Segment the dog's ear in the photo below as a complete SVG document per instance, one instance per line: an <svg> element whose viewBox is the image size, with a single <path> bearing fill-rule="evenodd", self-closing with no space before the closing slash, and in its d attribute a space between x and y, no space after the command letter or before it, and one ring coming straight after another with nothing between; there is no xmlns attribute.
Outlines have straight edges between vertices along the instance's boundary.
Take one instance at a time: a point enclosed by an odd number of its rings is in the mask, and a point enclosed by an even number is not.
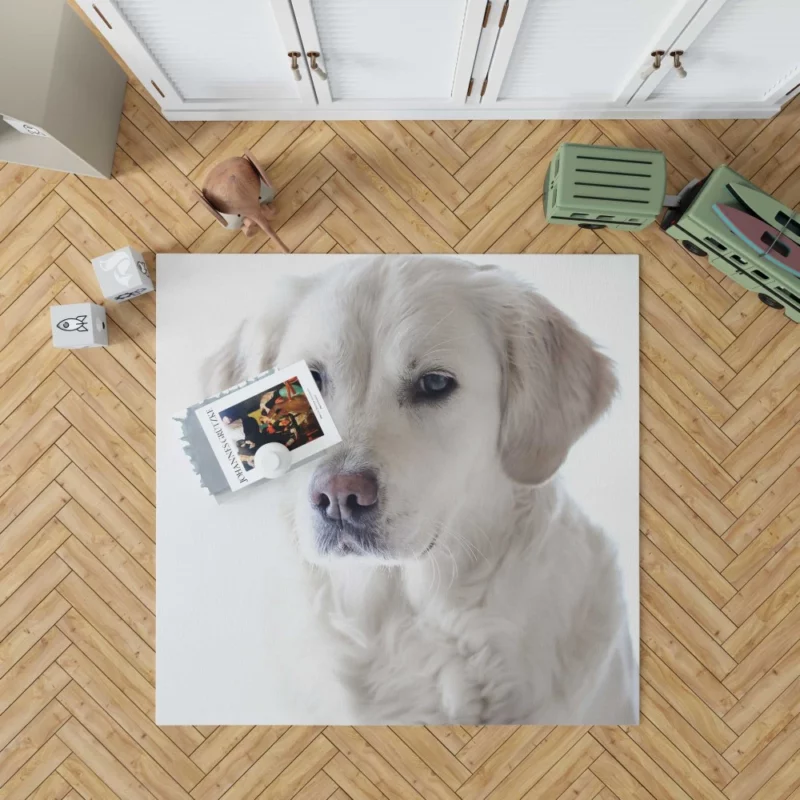
<svg viewBox="0 0 800 800"><path fill-rule="evenodd" d="M311 285L309 281L297 278L287 282L261 302L262 307L266 302L268 308L246 318L218 350L208 357L201 367L200 378L203 390L207 396L220 392L275 366L285 366L276 364L282 339L293 310Z"/></svg>
<svg viewBox="0 0 800 800"><path fill-rule="evenodd" d="M536 485L546 482L563 463L571 447L608 407L617 387L612 362L598 350L593 341L579 330L571 320L528 286L506 277L502 303L494 308L500 319L500 344L504 366L503 407L499 445L504 470L517 482Z"/></svg>

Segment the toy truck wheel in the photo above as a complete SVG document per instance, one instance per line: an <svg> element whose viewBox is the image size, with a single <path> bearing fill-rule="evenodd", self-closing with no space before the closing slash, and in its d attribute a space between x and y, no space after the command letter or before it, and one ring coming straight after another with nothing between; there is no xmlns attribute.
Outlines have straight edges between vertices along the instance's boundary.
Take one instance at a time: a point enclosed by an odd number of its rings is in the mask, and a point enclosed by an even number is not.
<svg viewBox="0 0 800 800"><path fill-rule="evenodd" d="M579 223L578 226L580 228L594 230L599 229L603 229L607 227L606 225L594 223Z"/></svg>
<svg viewBox="0 0 800 800"><path fill-rule="evenodd" d="M701 257L707 256L707 252L703 250L691 241L687 240L683 240L682 243L683 247L689 252L696 256Z"/></svg>
<svg viewBox="0 0 800 800"><path fill-rule="evenodd" d="M784 307L783 305L772 297L768 295L763 293L759 293L758 296L759 300L766 305L771 308L782 310Z"/></svg>

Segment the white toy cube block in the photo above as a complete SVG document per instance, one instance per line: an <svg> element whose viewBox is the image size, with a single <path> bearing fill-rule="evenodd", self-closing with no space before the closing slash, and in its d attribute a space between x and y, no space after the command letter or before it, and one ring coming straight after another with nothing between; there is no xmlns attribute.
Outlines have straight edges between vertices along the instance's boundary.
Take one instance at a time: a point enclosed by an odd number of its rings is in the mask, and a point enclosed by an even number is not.
<svg viewBox="0 0 800 800"><path fill-rule="evenodd" d="M76 304L50 306L53 346L57 348L75 349L96 346L106 346L108 342L106 319L106 312L104 308L89 302Z"/></svg>
<svg viewBox="0 0 800 800"><path fill-rule="evenodd" d="M118 302L131 299L154 289L144 258L139 252L128 246L98 257L92 260L98 282L104 297Z"/></svg>

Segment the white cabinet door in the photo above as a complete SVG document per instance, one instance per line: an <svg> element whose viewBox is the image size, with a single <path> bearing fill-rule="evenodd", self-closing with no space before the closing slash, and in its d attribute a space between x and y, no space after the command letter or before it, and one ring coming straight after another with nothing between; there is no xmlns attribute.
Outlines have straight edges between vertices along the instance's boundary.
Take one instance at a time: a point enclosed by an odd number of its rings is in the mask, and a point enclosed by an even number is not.
<svg viewBox="0 0 800 800"><path fill-rule="evenodd" d="M669 51L683 51L680 58L686 74L684 78L669 64L643 86L635 96L633 103L651 106L686 106L696 109L698 113L716 103L771 104L784 102L800 89L800 0L709 0L699 16L669 47Z"/></svg>
<svg viewBox="0 0 800 800"><path fill-rule="evenodd" d="M310 62L312 53L319 53L317 64L327 77L317 72L312 75L319 107L399 109L445 108L464 104L487 0L291 0L306 59Z"/></svg>
<svg viewBox="0 0 800 800"><path fill-rule="evenodd" d="M500 29L481 104L512 108L571 109L624 106L642 83L641 72L652 60L650 53L676 37L703 4L702 0L542 0L510 0L504 26Z"/></svg>
<svg viewBox="0 0 800 800"><path fill-rule="evenodd" d="M290 52L300 52L301 46L288 0L123 0L78 0L79 4L164 109L184 111L291 108L317 105L304 60L299 60L299 82L291 68Z"/></svg>

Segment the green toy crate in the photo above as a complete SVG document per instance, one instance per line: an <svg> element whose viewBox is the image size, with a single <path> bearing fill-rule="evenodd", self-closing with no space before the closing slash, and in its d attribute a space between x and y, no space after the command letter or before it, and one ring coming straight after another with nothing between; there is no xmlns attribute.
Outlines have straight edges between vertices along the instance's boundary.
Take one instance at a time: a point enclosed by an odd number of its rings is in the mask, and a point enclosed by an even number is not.
<svg viewBox="0 0 800 800"><path fill-rule="evenodd" d="M711 264L742 286L757 293L762 302L774 308L782 308L790 319L800 323L800 279L759 256L749 245L730 230L713 210L713 204L726 204L745 211L739 200L726 188L729 183L741 184L759 189L728 166L720 166L712 171L705 179L681 194L679 207L667 210L660 227L673 238L681 242L685 249L697 256L708 256Z"/></svg>
<svg viewBox="0 0 800 800"><path fill-rule="evenodd" d="M548 223L572 224L591 229L606 227L625 230L640 230L655 222L663 207L666 189L666 158L660 151L621 148L565 143L560 146L548 169L544 185L544 205Z"/></svg>

